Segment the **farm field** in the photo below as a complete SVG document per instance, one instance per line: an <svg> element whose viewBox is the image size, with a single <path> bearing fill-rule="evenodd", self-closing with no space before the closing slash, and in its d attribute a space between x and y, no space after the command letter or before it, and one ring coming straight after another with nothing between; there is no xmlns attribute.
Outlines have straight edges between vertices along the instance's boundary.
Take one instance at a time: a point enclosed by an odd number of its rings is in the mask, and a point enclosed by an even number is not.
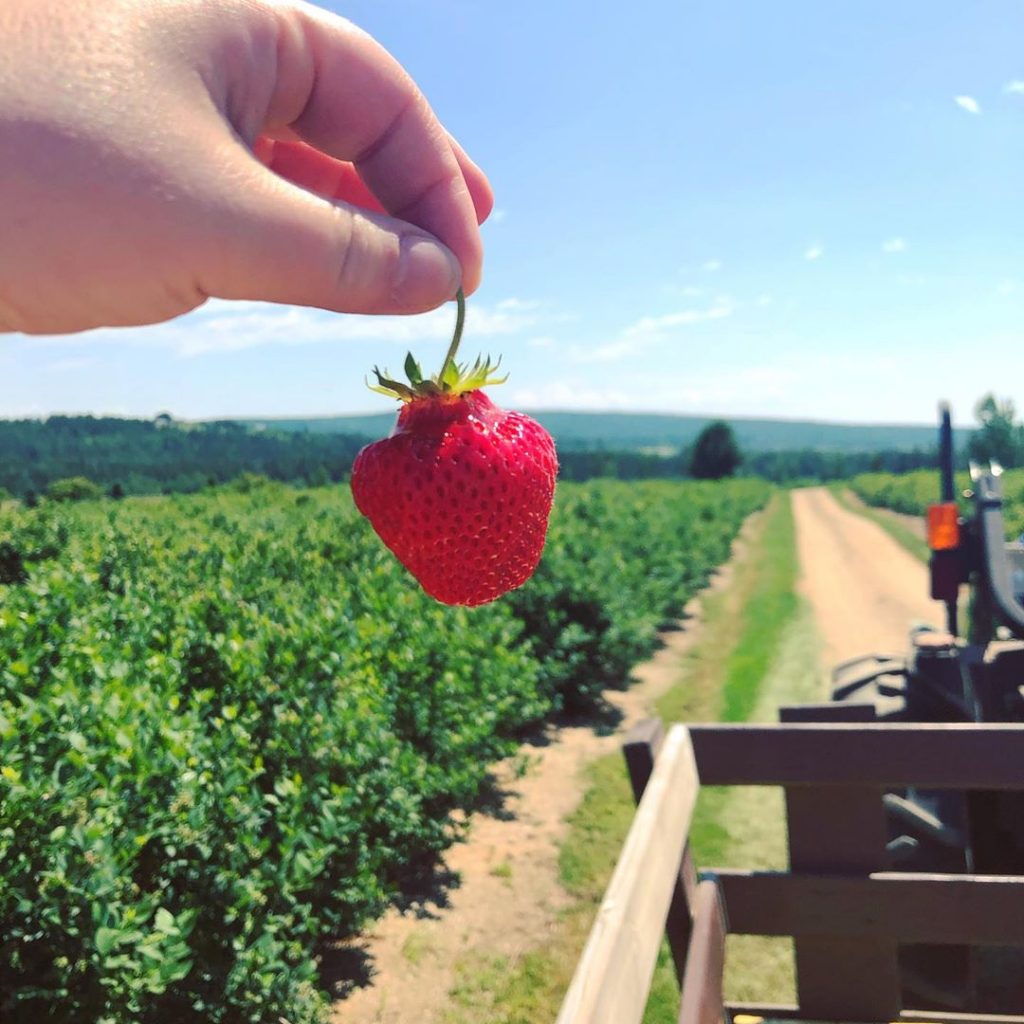
<svg viewBox="0 0 1024 1024"><path fill-rule="evenodd" d="M872 473L858 475L851 480L849 486L866 504L890 509L904 514L925 516L928 504L938 500L938 479L936 470L918 470L906 474ZM1008 537L1018 537L1024 530L1024 469L1005 471L1002 478L1004 494L1004 519ZM970 487L970 478L966 472L956 474L955 487L958 494Z"/></svg>
<svg viewBox="0 0 1024 1024"><path fill-rule="evenodd" d="M380 545L339 488L301 491L251 480L200 495L0 511L0 861L0 920L5 937L0 976L5 1021L40 1020L57 1004L70 1020L320 1021L327 1006L314 958L324 942L361 930L460 836L459 822L485 790L490 765L554 710L593 707L655 644L659 624L674 615L726 557L740 523L772 493L763 482L618 484L606 481L560 489L545 559L534 580L507 600L473 611L442 608L421 594Z"/></svg>

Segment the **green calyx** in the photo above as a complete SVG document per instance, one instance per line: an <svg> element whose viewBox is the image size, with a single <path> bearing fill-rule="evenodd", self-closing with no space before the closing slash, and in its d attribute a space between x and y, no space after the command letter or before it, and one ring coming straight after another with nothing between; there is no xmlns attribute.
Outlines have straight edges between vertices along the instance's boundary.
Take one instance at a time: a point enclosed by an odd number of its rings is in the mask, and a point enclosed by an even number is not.
<svg viewBox="0 0 1024 1024"><path fill-rule="evenodd" d="M411 353L407 353L404 368L409 383L393 380L375 366L373 371L377 381L377 385L369 384L370 390L407 402L420 398L435 398L447 395L454 396L487 386L503 383L508 376L497 376L500 359L492 363L490 357L483 359L479 357L471 364L457 364L455 358L463 332L465 317L465 298L461 287L457 293L457 316L454 334L440 371L432 377L424 378L421 368Z"/></svg>

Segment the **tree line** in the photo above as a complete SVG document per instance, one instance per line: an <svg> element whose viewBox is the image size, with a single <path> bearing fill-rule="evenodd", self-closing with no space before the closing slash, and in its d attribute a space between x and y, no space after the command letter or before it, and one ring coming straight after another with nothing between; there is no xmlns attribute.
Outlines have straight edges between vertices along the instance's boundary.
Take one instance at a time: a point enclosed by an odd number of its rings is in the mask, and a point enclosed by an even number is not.
<svg viewBox="0 0 1024 1024"><path fill-rule="evenodd" d="M109 496L195 492L251 472L284 482L319 485L344 479L357 452L369 439L348 434L322 435L252 431L230 420L186 425L164 414L153 420L132 420L109 417L53 416L43 420L0 421L0 490L22 499L43 495L60 498L84 497L82 479Z"/></svg>
<svg viewBox="0 0 1024 1024"><path fill-rule="evenodd" d="M372 439L355 434L313 433L251 429L234 421L183 423L164 413L152 420L56 415L44 420L0 421L0 497L11 496L31 502L42 496L59 501L98 497L193 492L232 481L247 473L293 484L316 486L345 480L358 450ZM714 479L736 475L758 476L779 483L844 479L868 471L902 472L936 465L935 449L843 452L811 449L742 452L731 425L721 420L708 424L692 445L675 452L597 448L560 450L561 479L578 482L603 477L631 480L687 478ZM1015 424L1013 405L988 396L978 405L979 427L970 440L972 458L998 457L1006 466L1024 465L1024 432Z"/></svg>

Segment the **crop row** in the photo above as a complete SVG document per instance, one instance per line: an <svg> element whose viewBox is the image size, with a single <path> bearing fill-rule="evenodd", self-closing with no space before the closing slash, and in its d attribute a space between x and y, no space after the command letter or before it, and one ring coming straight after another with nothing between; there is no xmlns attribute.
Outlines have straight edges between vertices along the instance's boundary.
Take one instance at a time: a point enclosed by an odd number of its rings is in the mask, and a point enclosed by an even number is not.
<svg viewBox="0 0 1024 1024"><path fill-rule="evenodd" d="M503 601L475 610L445 608L424 597L336 488L298 492L276 485L198 495L84 504L74 509L0 510L0 1015L5 1021L316 1022L326 1011L314 955L326 940L355 933L460 835L458 822L479 796L490 765L552 710L592 704L655 644L658 625L678 610L725 558L739 525L770 493L762 482L622 484L606 481L560 488L545 557L533 581Z"/></svg>
<svg viewBox="0 0 1024 1024"><path fill-rule="evenodd" d="M904 474L868 473L854 477L850 482L851 489L867 503L911 515L925 515L928 505L939 500L938 473L934 470L920 470ZM1004 500L1004 523L1008 537L1019 537L1024 529L1024 469L1005 471L1002 477ZM967 472L956 473L955 490L960 496L971 487ZM964 513L969 512L966 499L960 498Z"/></svg>

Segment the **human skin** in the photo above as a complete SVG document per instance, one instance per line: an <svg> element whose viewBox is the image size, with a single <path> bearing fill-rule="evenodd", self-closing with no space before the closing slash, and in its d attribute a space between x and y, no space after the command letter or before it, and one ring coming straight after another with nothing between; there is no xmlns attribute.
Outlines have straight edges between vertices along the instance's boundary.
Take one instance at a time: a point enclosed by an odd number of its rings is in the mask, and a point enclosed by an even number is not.
<svg viewBox="0 0 1024 1024"><path fill-rule="evenodd" d="M0 0L0 330L40 334L164 321L201 305L209 297L262 300L362 313L415 313L451 299L460 284L470 294L481 280L482 246L478 227L494 202L487 178L445 131L411 78L377 42L343 18L295 0Z"/></svg>

